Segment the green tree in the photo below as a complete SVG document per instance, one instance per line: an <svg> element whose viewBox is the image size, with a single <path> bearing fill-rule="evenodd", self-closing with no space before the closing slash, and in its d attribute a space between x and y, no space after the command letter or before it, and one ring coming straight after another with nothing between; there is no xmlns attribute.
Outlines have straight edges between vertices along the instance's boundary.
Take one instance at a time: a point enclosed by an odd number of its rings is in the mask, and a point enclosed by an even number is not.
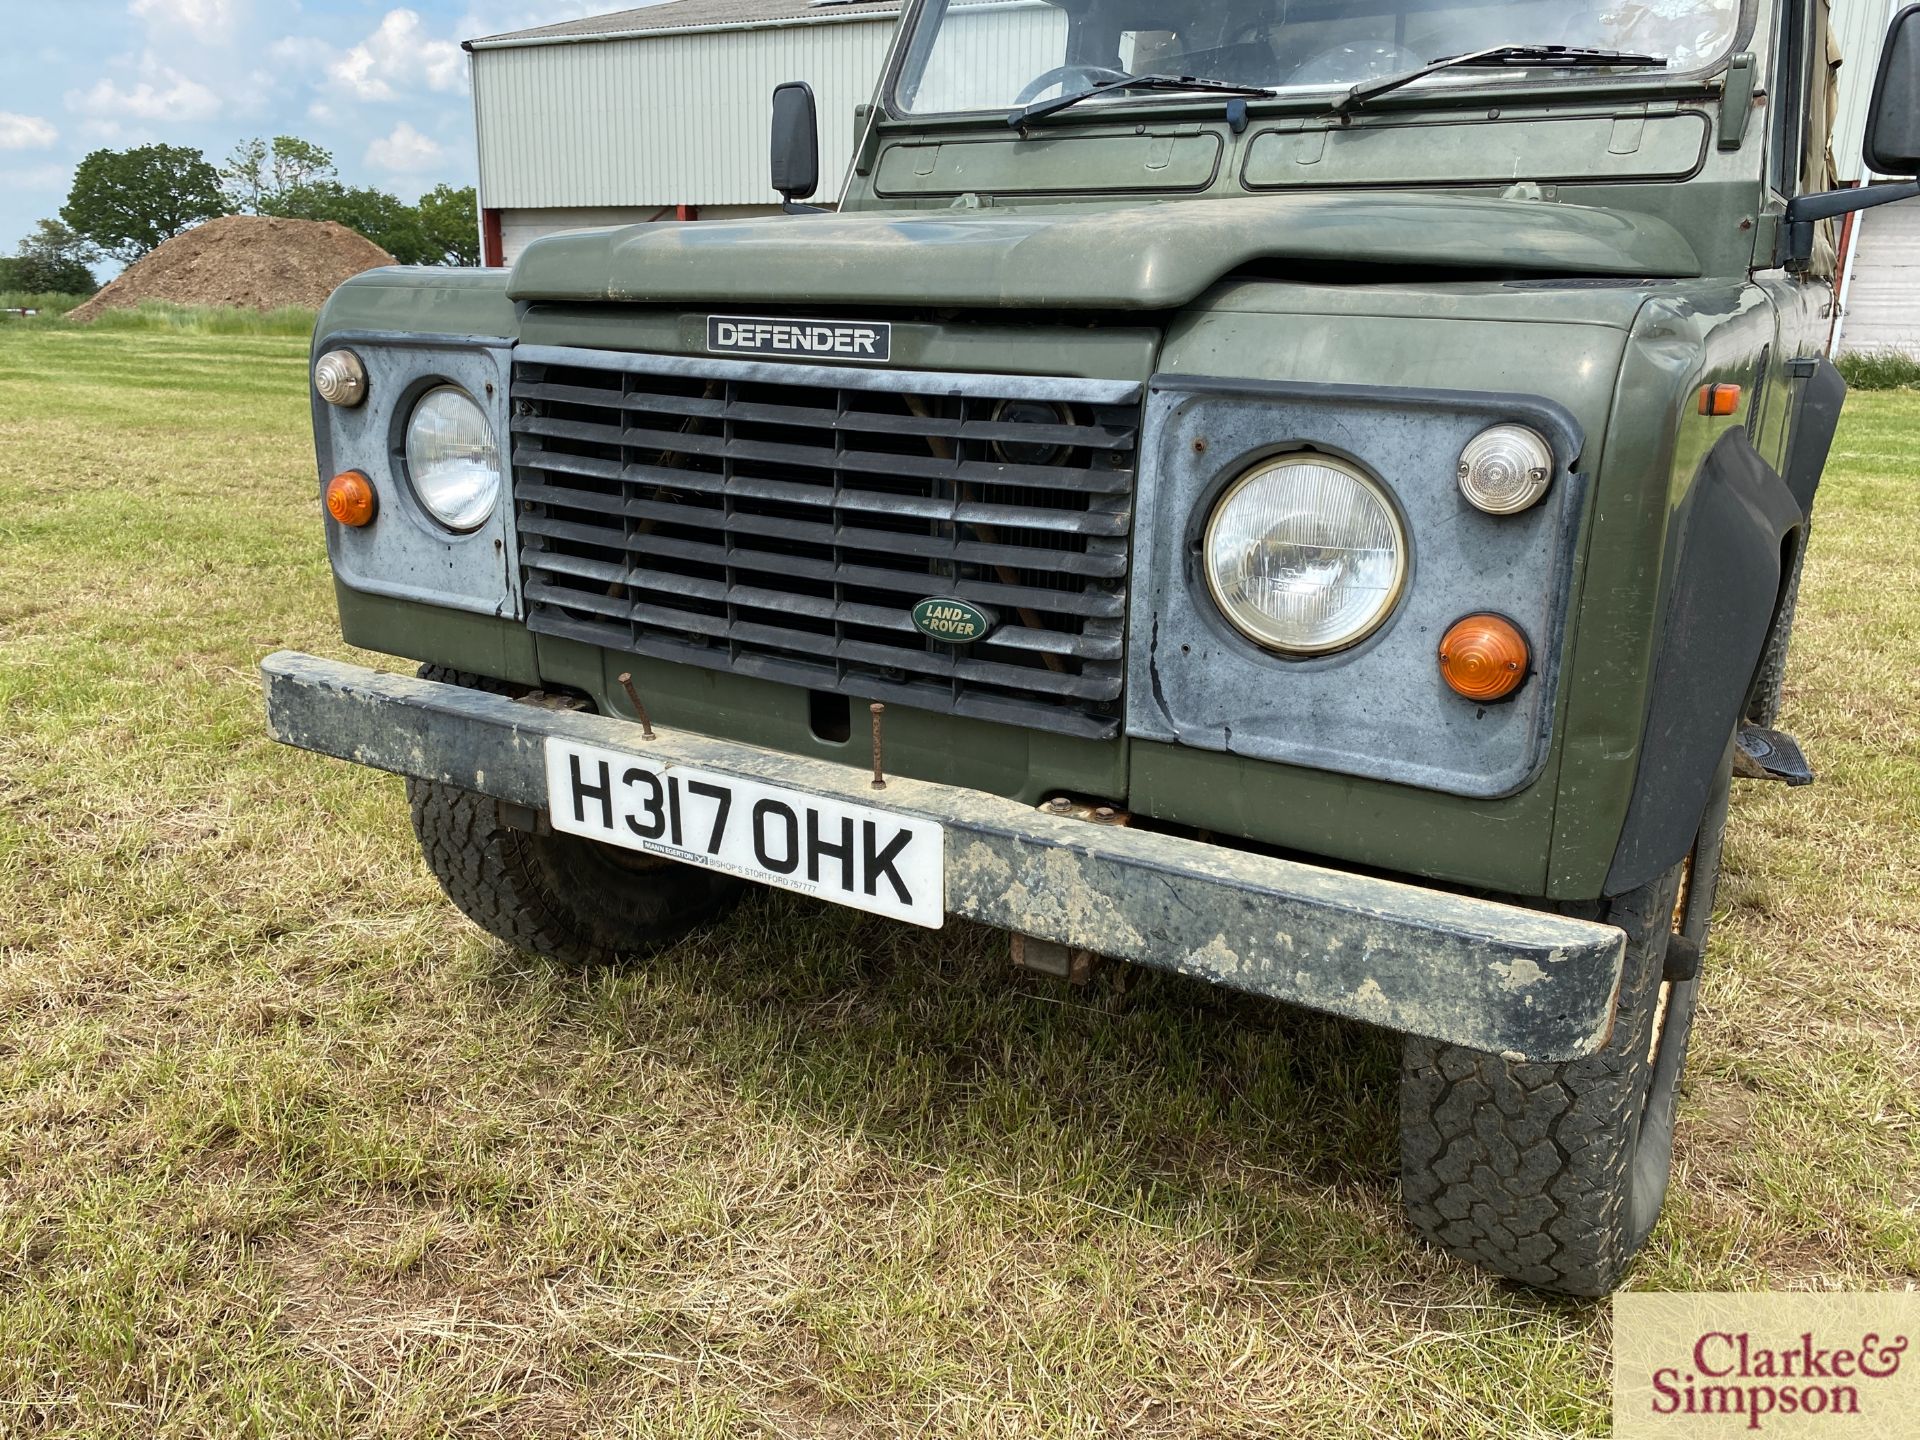
<svg viewBox="0 0 1920 1440"><path fill-rule="evenodd" d="M481 263L476 189L471 186L455 188L442 183L421 197L417 205L425 244L437 253L429 263L476 267Z"/></svg>
<svg viewBox="0 0 1920 1440"><path fill-rule="evenodd" d="M266 206L288 191L336 176L332 154L324 148L294 136L277 136L270 142L256 136L237 145L219 172L224 194L234 212L267 213Z"/></svg>
<svg viewBox="0 0 1920 1440"><path fill-rule="evenodd" d="M13 258L0 260L0 290L87 295L99 288L88 264L92 251L86 240L58 220L41 220L20 244Z"/></svg>
<svg viewBox="0 0 1920 1440"><path fill-rule="evenodd" d="M265 139L254 137L238 144L218 171L222 193L234 213L259 214L270 185L269 173L269 145Z"/></svg>
<svg viewBox="0 0 1920 1440"><path fill-rule="evenodd" d="M442 258L425 238L419 211L392 195L376 189L344 186L334 180L317 180L292 187L263 201L262 213L283 218L333 221L351 228L388 251L402 264L441 263Z"/></svg>
<svg viewBox="0 0 1920 1440"><path fill-rule="evenodd" d="M198 149L158 144L121 151L95 150L78 165L69 197L59 216L101 252L130 264L158 245L198 222L225 212L218 173Z"/></svg>

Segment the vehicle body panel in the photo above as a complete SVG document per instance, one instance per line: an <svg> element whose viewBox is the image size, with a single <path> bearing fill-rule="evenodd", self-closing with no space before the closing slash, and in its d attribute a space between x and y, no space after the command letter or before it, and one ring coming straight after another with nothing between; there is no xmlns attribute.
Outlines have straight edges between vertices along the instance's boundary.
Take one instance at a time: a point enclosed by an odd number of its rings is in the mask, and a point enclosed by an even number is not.
<svg viewBox="0 0 1920 1440"><path fill-rule="evenodd" d="M548 237L526 248L513 270L508 293L513 300L683 305L751 294L760 306L952 306L1161 311L1188 304L1219 279L1254 263L1292 262L1544 274L1670 277L1700 274L1700 260L1678 230L1660 218L1591 207L1482 196L1323 192L1154 203L954 209L938 213L867 211L639 226Z"/></svg>

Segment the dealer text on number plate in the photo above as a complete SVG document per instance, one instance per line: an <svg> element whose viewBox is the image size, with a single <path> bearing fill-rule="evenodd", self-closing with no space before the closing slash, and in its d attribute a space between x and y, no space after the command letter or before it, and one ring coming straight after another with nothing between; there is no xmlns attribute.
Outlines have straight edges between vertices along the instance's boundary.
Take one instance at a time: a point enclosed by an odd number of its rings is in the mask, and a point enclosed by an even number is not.
<svg viewBox="0 0 1920 1440"><path fill-rule="evenodd" d="M670 766L625 753L550 737L545 748L551 823L555 830L732 874L931 928L940 928L944 915L944 835L938 823L684 766Z"/></svg>

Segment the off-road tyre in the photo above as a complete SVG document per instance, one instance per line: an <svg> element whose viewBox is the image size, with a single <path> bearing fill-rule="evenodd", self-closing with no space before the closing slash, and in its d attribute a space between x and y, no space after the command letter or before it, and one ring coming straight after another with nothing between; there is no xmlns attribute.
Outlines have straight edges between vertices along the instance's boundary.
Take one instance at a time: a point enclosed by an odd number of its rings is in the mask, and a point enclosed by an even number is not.
<svg viewBox="0 0 1920 1440"><path fill-rule="evenodd" d="M508 824L501 805L493 798L435 782L409 779L406 783L412 821L426 864L454 905L483 930L522 951L578 966L608 963L657 951L729 909L744 894L746 884L731 877L557 833L540 833ZM464 672L422 665L421 678L510 694L511 687Z"/></svg>
<svg viewBox="0 0 1920 1440"><path fill-rule="evenodd" d="M1782 704L1787 663L1807 542L1810 537L1810 523L1796 548L1791 571L1778 614L1770 631L1745 712L1746 721L1769 729L1776 728Z"/></svg>
<svg viewBox="0 0 1920 1440"><path fill-rule="evenodd" d="M1725 765L1693 850L1683 865L1631 892L1576 912L1621 926L1628 936L1620 998L1612 1035L1599 1053L1567 1063L1529 1063L1413 1036L1404 1042L1401 1079L1402 1187L1404 1209L1414 1229L1439 1249L1530 1287L1569 1296L1598 1297L1614 1290L1655 1224L1665 1199L1671 1168L1674 1117L1700 980L1665 981L1670 939L1677 933L1704 950L1729 792Z"/></svg>

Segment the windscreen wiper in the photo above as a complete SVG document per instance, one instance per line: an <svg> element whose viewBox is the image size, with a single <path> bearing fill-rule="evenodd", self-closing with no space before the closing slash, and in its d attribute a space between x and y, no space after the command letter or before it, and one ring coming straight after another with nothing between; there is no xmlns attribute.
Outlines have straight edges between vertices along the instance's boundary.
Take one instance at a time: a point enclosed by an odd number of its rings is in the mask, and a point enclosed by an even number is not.
<svg viewBox="0 0 1920 1440"><path fill-rule="evenodd" d="M1278 92L1268 88L1198 77L1149 74L1098 82L1083 90L1033 102L1011 112L1006 119L1010 128L1020 129L1031 121L1065 109L1105 93L1134 90L1191 91L1253 97L1270 97Z"/></svg>
<svg viewBox="0 0 1920 1440"><path fill-rule="evenodd" d="M1355 85L1331 105L1332 113L1346 113L1369 100L1438 72L1455 68L1595 68L1619 66L1646 68L1664 68L1668 62L1664 58L1640 53L1549 44L1502 44L1485 49L1437 59L1417 69Z"/></svg>

